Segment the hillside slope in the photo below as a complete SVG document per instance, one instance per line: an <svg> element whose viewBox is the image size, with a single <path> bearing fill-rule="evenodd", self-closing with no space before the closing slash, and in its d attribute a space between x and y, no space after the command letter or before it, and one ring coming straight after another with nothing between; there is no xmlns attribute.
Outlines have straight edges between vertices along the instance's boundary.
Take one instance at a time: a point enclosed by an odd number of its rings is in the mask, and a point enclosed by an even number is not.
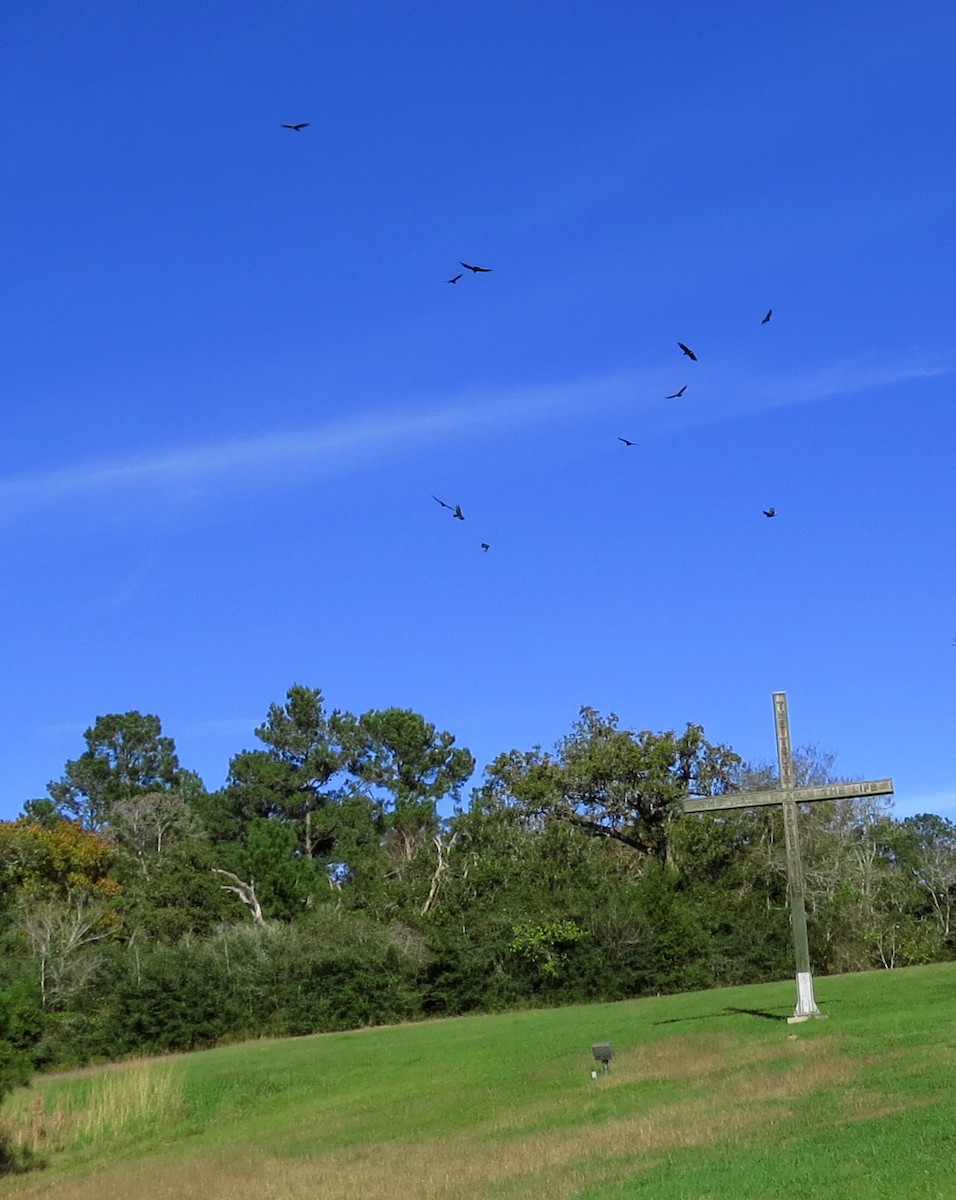
<svg viewBox="0 0 956 1200"><path fill-rule="evenodd" d="M297 1039L248 1043L173 1058L99 1068L44 1079L6 1104L3 1120L48 1163L41 1171L0 1181L0 1195L68 1200L126 1200L130 1197L223 1200L251 1194L266 1200L387 1200L458 1200L500 1196L537 1198L654 1196L656 1200L762 1200L766 1197L914 1197L950 1200L956 1195L956 965L946 965L819 979L816 996L827 1019L792 1026L793 982L554 1010L466 1018ZM617 1050L609 1071L593 1079L592 1042L610 1039Z"/></svg>

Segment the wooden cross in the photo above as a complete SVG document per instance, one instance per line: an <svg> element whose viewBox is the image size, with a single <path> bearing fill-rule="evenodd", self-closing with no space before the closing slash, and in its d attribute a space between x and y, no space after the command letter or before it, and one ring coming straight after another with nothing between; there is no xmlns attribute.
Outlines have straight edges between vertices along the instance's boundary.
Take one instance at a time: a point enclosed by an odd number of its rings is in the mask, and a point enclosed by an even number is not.
<svg viewBox="0 0 956 1200"><path fill-rule="evenodd" d="M798 805L812 802L893 794L893 782L889 779L797 788L791 748L786 693L774 692L773 697L779 770L779 788L767 791L734 793L715 797L689 798L681 805L685 813L728 810L778 804L782 806L787 862L788 888L796 968L797 1004L791 1022L822 1016L815 1002L809 957L802 862L800 854L798 824Z"/></svg>

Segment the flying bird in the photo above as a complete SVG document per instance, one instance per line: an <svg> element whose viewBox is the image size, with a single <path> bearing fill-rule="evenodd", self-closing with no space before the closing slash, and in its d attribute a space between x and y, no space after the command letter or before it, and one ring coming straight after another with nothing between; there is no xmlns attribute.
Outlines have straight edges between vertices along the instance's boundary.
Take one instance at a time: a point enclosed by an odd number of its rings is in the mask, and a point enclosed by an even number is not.
<svg viewBox="0 0 956 1200"><path fill-rule="evenodd" d="M689 357L693 361L698 361L696 354L687 346L679 341L677 344L685 356Z"/></svg>
<svg viewBox="0 0 956 1200"><path fill-rule="evenodd" d="M474 273L487 273L492 271L492 269L479 266L472 265L464 262L460 262L461 265Z"/></svg>
<svg viewBox="0 0 956 1200"><path fill-rule="evenodd" d="M482 542L484 543L481 543L481 549L485 552L487 552L490 548L490 544L486 543Z"/></svg>
<svg viewBox="0 0 956 1200"><path fill-rule="evenodd" d="M762 318L761 324L766 324L770 322L772 315L773 311L771 307L767 312L763 319Z"/></svg>
<svg viewBox="0 0 956 1200"><path fill-rule="evenodd" d="M762 510L764 516L768 518L772 518L776 516L776 511L774 507L769 508L771 509L766 510Z"/></svg>
<svg viewBox="0 0 956 1200"><path fill-rule="evenodd" d="M638 445L640 444L622 437L618 437L618 440L624 443L627 447Z"/></svg>
<svg viewBox="0 0 956 1200"><path fill-rule="evenodd" d="M445 281L450 284L456 284L462 277L462 273L460 273L449 280Z"/></svg>
<svg viewBox="0 0 956 1200"><path fill-rule="evenodd" d="M682 397L686 389L687 385L685 385L680 388L678 392L667 396L668 399L678 398Z"/></svg>
<svg viewBox="0 0 956 1200"><path fill-rule="evenodd" d="M298 122L300 123L288 124L282 124L283 128L289 129L297 132L309 126L310 122Z"/></svg>
<svg viewBox="0 0 956 1200"><path fill-rule="evenodd" d="M432 497L441 507L449 509L452 513L455 519L463 520L465 519L460 506L458 505L451 505L443 501L436 496L432 495Z"/></svg>

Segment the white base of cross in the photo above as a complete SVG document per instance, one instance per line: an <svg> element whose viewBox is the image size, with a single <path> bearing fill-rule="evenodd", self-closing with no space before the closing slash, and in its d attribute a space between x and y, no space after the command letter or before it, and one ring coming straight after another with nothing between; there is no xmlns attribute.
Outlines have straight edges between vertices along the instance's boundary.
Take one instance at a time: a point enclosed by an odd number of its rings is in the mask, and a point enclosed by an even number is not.
<svg viewBox="0 0 956 1200"><path fill-rule="evenodd" d="M808 972L797 972L796 979L798 1000L794 1015L788 1019L788 1023L796 1023L808 1020L812 1018L823 1018L824 1016L817 1007L814 995L812 974Z"/></svg>

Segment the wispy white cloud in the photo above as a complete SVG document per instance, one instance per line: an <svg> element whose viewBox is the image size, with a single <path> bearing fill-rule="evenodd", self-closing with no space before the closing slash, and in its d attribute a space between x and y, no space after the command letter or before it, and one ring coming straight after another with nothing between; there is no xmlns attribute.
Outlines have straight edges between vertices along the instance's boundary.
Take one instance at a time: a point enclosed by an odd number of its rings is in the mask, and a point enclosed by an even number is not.
<svg viewBox="0 0 956 1200"><path fill-rule="evenodd" d="M182 499L227 487L248 490L299 477L305 471L330 475L361 469L414 448L474 436L484 431L534 422L621 392L630 384L623 376L473 394L412 412L387 410L336 420L311 428L133 456L121 461L90 463L23 475L0 481L0 521L12 519L27 511L67 502L88 501L149 490L157 501L178 497Z"/></svg>
<svg viewBox="0 0 956 1200"><path fill-rule="evenodd" d="M924 381L953 374L956 367L946 364L844 360L797 372L765 378L741 373L737 362L713 363L708 380L708 402L706 408L685 405L683 410L690 425L707 424L773 409L823 401L839 397L857 395L915 381Z"/></svg>
<svg viewBox="0 0 956 1200"><path fill-rule="evenodd" d="M791 378L773 382L773 396L765 407L794 404L821 400L842 395L852 395L918 380L926 380L951 374L954 367L947 365L869 363L847 360L819 368Z"/></svg>
<svg viewBox="0 0 956 1200"><path fill-rule="evenodd" d="M21 475L0 481L0 523L8 523L24 514L65 504L89 506L99 500L112 506L138 495L157 508L180 508L207 501L212 493L261 490L300 480L305 474L329 476L361 470L416 449L566 417L626 403L654 409L673 382L673 371L654 370L616 374L567 382L470 393L412 411L387 409L332 421L309 428L132 456L118 461L81 464ZM805 403L953 373L953 366L904 363L862 363L849 360L782 378L740 380L731 363L714 363L707 410L684 407L680 421L689 425L706 424L772 408Z"/></svg>

